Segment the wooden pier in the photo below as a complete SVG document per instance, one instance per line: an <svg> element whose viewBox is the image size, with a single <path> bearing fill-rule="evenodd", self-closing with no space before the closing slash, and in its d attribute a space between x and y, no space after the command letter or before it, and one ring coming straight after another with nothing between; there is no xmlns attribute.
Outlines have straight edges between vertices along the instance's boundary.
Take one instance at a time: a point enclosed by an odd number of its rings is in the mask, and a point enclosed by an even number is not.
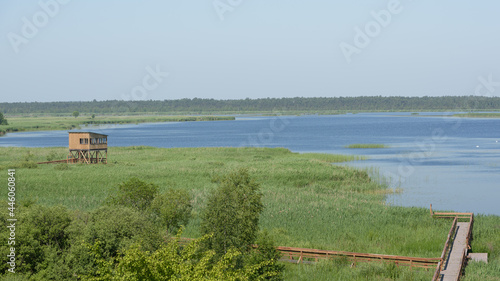
<svg viewBox="0 0 500 281"><path fill-rule="evenodd" d="M472 237L473 213L431 213L432 216L438 218L452 218L453 222L444 247L439 265L437 267L432 280L435 281L456 281L460 280L467 262L468 252L470 248L470 241Z"/></svg>
<svg viewBox="0 0 500 281"><path fill-rule="evenodd" d="M358 263L371 262L393 263L397 266L409 267L411 269L415 268L430 269L434 269L440 261L440 258L429 258L413 257L390 255L375 254L338 251L333 251L313 249L286 247L281 246L276 249L282 253L282 261L294 263L307 263L316 262L320 260L337 259L346 259L351 263L351 267L355 267Z"/></svg>
<svg viewBox="0 0 500 281"><path fill-rule="evenodd" d="M452 225L448 234L442 253L441 257L435 258L427 258L361 253L300 248L288 247L280 246L275 248L282 253L281 261L285 262L310 264L322 260L339 258L348 260L351 264L351 267L355 267L359 262L372 262L393 263L397 266L405 266L411 269L436 269L431 281L457 281L461 278L468 259L468 252L470 248L470 241L472 238L472 230L474 219L473 213L434 213L431 206L431 216L435 218L446 218L453 219ZM181 238L177 241L181 244L187 244L195 239L187 238ZM254 248L258 248L258 245L253 245Z"/></svg>
<svg viewBox="0 0 500 281"><path fill-rule="evenodd" d="M388 255L339 251L335 251L315 249L279 246L275 248L282 254L280 261L298 264L311 264L321 260L342 259L348 260L352 267L356 267L360 263L372 262L393 263L397 266L408 267L411 269L423 269L427 270L434 269L440 263L441 259L439 258L428 258ZM179 238L178 243L182 245L186 245L195 239L188 238ZM258 249L258 245L252 245L254 249Z"/></svg>

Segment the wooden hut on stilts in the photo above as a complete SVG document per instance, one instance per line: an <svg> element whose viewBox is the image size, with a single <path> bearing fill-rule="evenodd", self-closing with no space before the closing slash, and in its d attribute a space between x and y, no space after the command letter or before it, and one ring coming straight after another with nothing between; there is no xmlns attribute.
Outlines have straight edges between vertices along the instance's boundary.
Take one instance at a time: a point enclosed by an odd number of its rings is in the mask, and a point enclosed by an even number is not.
<svg viewBox="0 0 500 281"><path fill-rule="evenodd" d="M67 159L67 163L77 163L96 164L100 163L107 164L107 135L90 132L69 132L69 153Z"/></svg>

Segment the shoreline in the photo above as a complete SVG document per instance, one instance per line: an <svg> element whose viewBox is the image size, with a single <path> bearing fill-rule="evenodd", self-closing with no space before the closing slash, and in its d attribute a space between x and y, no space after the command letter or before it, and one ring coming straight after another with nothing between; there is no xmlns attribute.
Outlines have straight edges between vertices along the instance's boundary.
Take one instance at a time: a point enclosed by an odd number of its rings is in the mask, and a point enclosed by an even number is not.
<svg viewBox="0 0 500 281"><path fill-rule="evenodd" d="M229 113L220 112L220 114L204 114L198 115L194 114L162 115L153 112L136 115L104 115L93 118L89 115L84 115L79 118L75 118L68 115L63 116L51 114L39 116L41 114L30 114L30 116L20 116L16 115L8 117L9 125L0 125L0 137L4 136L9 133L22 132L47 131L81 129L89 125L110 125L131 124L150 123L173 122L217 121L231 121L235 120L237 116L260 116L264 117L277 116L332 115L359 114L360 113L412 113L409 115L393 115L400 117L436 117L459 118L482 118L493 119L500 118L500 113L489 112L467 113L459 113L447 111L439 111L439 113L452 113L448 115L444 114L440 115L422 115L418 113L425 113L430 111L345 111L319 112L303 112L292 111L279 114L266 112L257 112Z"/></svg>
<svg viewBox="0 0 500 281"><path fill-rule="evenodd" d="M209 121L231 121L235 120L235 116L203 115L188 115L184 116L174 115L163 116L157 115L144 115L132 116L128 115L126 116L112 116L91 118L91 117L80 118L55 116L37 117L13 117L9 118L9 125L4 125L0 126L0 136L4 136L8 133L44 131L70 130L81 129L87 126L100 125L110 125L131 124L150 123L173 122L186 122Z"/></svg>

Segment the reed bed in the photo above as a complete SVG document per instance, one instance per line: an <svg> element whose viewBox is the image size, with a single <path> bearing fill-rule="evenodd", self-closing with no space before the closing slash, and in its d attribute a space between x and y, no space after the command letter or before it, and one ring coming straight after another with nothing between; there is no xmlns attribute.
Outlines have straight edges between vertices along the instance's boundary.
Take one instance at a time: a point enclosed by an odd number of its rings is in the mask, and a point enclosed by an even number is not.
<svg viewBox="0 0 500 281"><path fill-rule="evenodd" d="M17 201L35 200L43 205L63 205L74 210L89 211L100 206L111 190L126 179L134 177L157 184L162 189L169 187L189 190L193 196L193 218L184 231L184 236L194 238L199 236L200 212L204 206L207 194L216 184L211 181L214 176L238 168L246 167L254 179L261 184L265 208L260 220L261 229L266 229L280 246L285 246L421 257L439 257L449 228L448 220L432 220L427 209L390 206L385 202L386 186L370 178L368 172L350 167L331 164L358 159L353 156L317 154L311 153L293 153L283 148L156 148L146 146L112 147L108 149L108 164L92 165L75 164L35 165L50 158L61 157L67 153L67 148L0 148L0 166L3 170L15 168L18 191ZM329 267L316 266L312 267L300 266L287 271L287 280L304 280L301 276L309 276L310 270L321 276L328 273ZM371 267L367 269L361 267L344 274L362 275L363 270L373 271L384 280L386 268ZM405 274L417 274L396 271L401 276L411 276ZM422 273L430 280L432 272Z"/></svg>
<svg viewBox="0 0 500 281"><path fill-rule="evenodd" d="M383 148L388 148L388 146L383 144L349 144L351 145L347 145L346 148L357 149L366 149Z"/></svg>
<svg viewBox="0 0 500 281"><path fill-rule="evenodd" d="M8 119L9 125L0 125L0 132L42 131L49 130L67 130L83 128L88 125L119 124L133 124L155 122L175 122L198 121L215 121L234 120L234 116L176 116L154 115L150 115L148 116L99 116L92 118L89 116L81 116L77 118L68 116L38 116L16 117L9 117Z"/></svg>
<svg viewBox="0 0 500 281"><path fill-rule="evenodd" d="M500 118L500 113L466 113L462 114L456 114L452 115L453 117L457 117L474 118Z"/></svg>

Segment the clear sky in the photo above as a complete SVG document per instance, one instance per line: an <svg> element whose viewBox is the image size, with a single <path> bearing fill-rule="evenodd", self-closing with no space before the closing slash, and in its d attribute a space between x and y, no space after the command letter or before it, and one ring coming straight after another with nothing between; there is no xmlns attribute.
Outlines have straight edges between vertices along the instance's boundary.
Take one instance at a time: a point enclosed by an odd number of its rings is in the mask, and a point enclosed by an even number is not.
<svg viewBox="0 0 500 281"><path fill-rule="evenodd" d="M381 95L385 96L500 95L500 1L432 0L357 0L349 1L327 0L203 0L1 0L0 8L0 102L120 100L200 98L232 99L276 97L327 97ZM475 91L485 80L489 86Z"/></svg>

